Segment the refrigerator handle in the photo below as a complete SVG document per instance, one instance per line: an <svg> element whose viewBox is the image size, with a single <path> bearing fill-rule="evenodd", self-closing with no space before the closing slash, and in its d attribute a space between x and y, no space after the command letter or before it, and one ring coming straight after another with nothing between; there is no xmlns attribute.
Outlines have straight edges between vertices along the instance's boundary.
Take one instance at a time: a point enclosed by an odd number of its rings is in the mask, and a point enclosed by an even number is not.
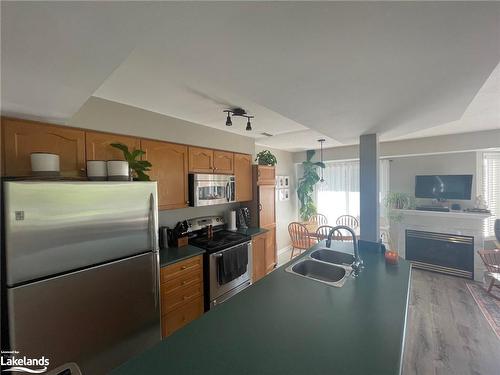
<svg viewBox="0 0 500 375"><path fill-rule="evenodd" d="M158 243L158 228L156 220L155 207L155 201L154 196L151 192L150 196L149 219L150 240L151 246L151 250L156 252L159 250Z"/></svg>
<svg viewBox="0 0 500 375"><path fill-rule="evenodd" d="M155 203L154 196L151 192L150 196L149 219L150 240L153 254L153 289L155 308L159 307L159 285L160 281L159 270L159 264L158 235L155 211Z"/></svg>

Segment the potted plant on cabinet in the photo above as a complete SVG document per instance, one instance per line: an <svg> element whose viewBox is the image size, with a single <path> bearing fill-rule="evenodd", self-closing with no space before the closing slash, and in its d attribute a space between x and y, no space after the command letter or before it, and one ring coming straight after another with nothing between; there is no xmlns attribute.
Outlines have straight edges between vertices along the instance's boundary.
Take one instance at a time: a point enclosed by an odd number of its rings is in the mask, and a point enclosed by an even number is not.
<svg viewBox="0 0 500 375"><path fill-rule="evenodd" d="M111 146L118 149L122 151L125 159L128 162L131 173L131 177L135 180L140 181L150 181L149 176L144 172L150 171L151 163L145 160L138 160L136 159L145 154L144 150L138 149L131 152L129 151L128 146L120 143L112 143Z"/></svg>
<svg viewBox="0 0 500 375"><path fill-rule="evenodd" d="M274 166L277 164L277 160L275 156L268 150L263 150L256 155L256 157L255 161L257 161L259 165L268 166Z"/></svg>

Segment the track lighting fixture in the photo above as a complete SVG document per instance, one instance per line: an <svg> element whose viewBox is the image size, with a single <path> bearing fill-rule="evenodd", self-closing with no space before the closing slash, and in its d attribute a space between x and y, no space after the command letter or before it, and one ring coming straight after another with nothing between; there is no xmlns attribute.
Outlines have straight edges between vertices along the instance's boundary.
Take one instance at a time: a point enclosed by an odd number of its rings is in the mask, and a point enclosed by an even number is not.
<svg viewBox="0 0 500 375"><path fill-rule="evenodd" d="M226 126L232 126L232 121L229 113L228 111L226 122Z"/></svg>
<svg viewBox="0 0 500 375"><path fill-rule="evenodd" d="M233 108L231 109L227 109L223 111L223 112L227 113L226 124L226 126L232 126L232 121L231 116L247 117L246 131L251 131L252 129L250 118L251 119L255 117L253 116L248 115L246 111L244 109L240 108Z"/></svg>

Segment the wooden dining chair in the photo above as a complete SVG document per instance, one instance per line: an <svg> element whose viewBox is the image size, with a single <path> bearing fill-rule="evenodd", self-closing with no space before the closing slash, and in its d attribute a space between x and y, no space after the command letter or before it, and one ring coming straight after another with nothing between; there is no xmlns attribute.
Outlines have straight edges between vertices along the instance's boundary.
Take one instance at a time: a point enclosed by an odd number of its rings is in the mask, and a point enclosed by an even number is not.
<svg viewBox="0 0 500 375"><path fill-rule="evenodd" d="M353 216L349 215L341 215L341 216L337 218L336 223L338 225L344 225L349 227L353 229L355 229L359 227L359 222L357 218Z"/></svg>
<svg viewBox="0 0 500 375"><path fill-rule="evenodd" d="M308 221L311 223L315 224L318 226L327 225L328 223L327 217L325 215L318 213L310 216Z"/></svg>
<svg viewBox="0 0 500 375"><path fill-rule="evenodd" d="M299 250L299 255L302 250L306 250L310 248L313 244L306 226L298 222L293 222L289 224L288 229L292 244L291 243L292 249L290 260L291 258L292 260L295 249Z"/></svg>
<svg viewBox="0 0 500 375"><path fill-rule="evenodd" d="M500 249L496 249L494 250L479 250L478 253L483 261L487 271L487 273L491 280L486 291L490 294L493 286L500 288L500 254ZM499 283L499 284L495 285L495 282Z"/></svg>
<svg viewBox="0 0 500 375"><path fill-rule="evenodd" d="M318 227L316 231L316 237L318 241L323 240L327 238L330 232L334 227L332 226L327 225L323 225L319 227ZM333 232L332 240L337 241L343 241L342 233L338 230L335 230L334 234Z"/></svg>

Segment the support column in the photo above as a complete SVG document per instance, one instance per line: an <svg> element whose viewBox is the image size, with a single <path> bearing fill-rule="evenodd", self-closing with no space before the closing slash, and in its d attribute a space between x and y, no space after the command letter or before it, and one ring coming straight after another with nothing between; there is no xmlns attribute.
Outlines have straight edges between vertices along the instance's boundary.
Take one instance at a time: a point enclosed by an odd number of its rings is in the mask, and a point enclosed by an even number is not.
<svg viewBox="0 0 500 375"><path fill-rule="evenodd" d="M379 143L377 134L367 134L360 137L360 221L360 239L364 242L378 242L380 237L379 230Z"/></svg>

